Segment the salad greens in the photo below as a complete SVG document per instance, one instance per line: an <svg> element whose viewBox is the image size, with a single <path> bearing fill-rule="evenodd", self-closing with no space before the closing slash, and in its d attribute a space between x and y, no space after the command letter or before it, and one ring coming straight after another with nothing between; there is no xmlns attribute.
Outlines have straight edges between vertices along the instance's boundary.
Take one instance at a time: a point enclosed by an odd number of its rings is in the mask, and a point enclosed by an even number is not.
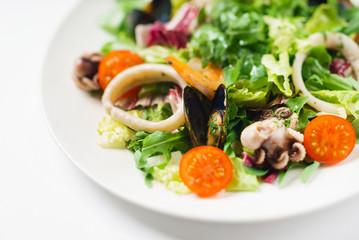
<svg viewBox="0 0 359 240"><path fill-rule="evenodd" d="M313 16L309 19L305 25L305 29L310 33L320 32L325 31L334 31L347 24L346 21L339 17L337 11L336 7L334 5L326 4L321 4L316 10L313 14Z"/></svg>
<svg viewBox="0 0 359 240"><path fill-rule="evenodd" d="M99 139L97 143L99 145L102 147L107 148L123 148L126 146L126 142L127 142L132 139L135 139L135 133L131 130L121 123L115 120L114 120L110 117L103 117L101 121L100 121L98 125L97 130L101 137Z"/></svg>
<svg viewBox="0 0 359 240"><path fill-rule="evenodd" d="M176 133L159 132L159 131L149 134L142 131L136 133L136 139L130 141L127 147L134 152L134 155L137 168L145 172L147 176L146 179L146 183L151 186L152 175L154 171L154 167L157 167L161 169L165 168L168 163L171 159L171 152L179 151L183 153L189 150L191 147L187 128L183 128ZM148 161L147 163L149 157L159 155L157 154L161 154L165 156L165 161L160 163L155 166L148 166Z"/></svg>
<svg viewBox="0 0 359 240"><path fill-rule="evenodd" d="M215 0L210 11L202 7L198 19L198 27L192 34L186 48L179 49L169 46L153 46L141 48L136 45L133 33L126 23L129 11L133 9L142 9L147 5L147 0L117 0L117 6L101 19L100 26L113 35L116 39L103 45L101 53L106 54L116 49L127 49L137 52L146 63L165 63L164 57L173 56L183 62L187 62L194 57L201 57L203 69L211 63L221 67L224 73L224 81L228 94L228 106L226 122L226 140L223 149L231 159L233 167L233 178L225 189L229 191L256 191L259 187L259 177L269 174L271 169L260 166L250 167L244 164L240 154L244 151L250 152L242 147L239 139L244 128L256 121L258 113L263 110L274 109L281 105L286 105L290 110L298 115L296 130L303 132L310 120L317 116L317 111L306 104L309 98L296 95L293 83L293 64L297 51L309 54L302 67L302 74L306 87L314 96L330 103L341 104L352 116L351 123L355 130L358 144L359 132L359 83L351 76L341 76L331 70L331 65L335 59L343 58L340 54L326 49L323 45L313 47L308 39L309 34L328 31L344 33L354 39L354 34L359 32L359 10L355 7L347 9L334 0L327 3L310 5L304 0L242 0ZM99 144L105 147L127 148L133 151L137 168L145 173L146 184L151 187L153 179L163 183L168 189L178 193L190 193L189 189L184 185L179 176L179 164L182 154L193 148L188 127L183 127L172 133L157 131L151 134L141 131L135 133L126 127L110 118L103 118L97 129L101 136ZM302 168L301 182L307 182L320 165L320 162L308 160L297 163L291 163L283 170L278 171L278 183L282 182L289 169ZM147 119L168 118L171 114L169 104L161 104L151 112L146 112ZM173 17L186 0L171 0ZM132 114L138 114L135 109Z"/></svg>

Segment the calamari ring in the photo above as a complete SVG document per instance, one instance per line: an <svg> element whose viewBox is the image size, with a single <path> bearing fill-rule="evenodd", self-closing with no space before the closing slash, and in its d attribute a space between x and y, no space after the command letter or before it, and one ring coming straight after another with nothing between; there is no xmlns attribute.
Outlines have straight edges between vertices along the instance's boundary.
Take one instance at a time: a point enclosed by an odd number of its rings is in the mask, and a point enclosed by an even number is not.
<svg viewBox="0 0 359 240"><path fill-rule="evenodd" d="M145 131L149 133L152 133L156 131L162 131L169 132L178 128L184 124L184 111L182 103L178 104L178 109L172 116L162 121L154 122L139 118L130 114L113 105L114 101L120 96L131 89L142 84L161 82L173 82L179 85L183 89L187 86L186 82L182 79L172 67L160 64L141 64L127 69L117 75L109 84L106 88L102 97L102 102L106 111L112 118L137 131Z"/></svg>
<svg viewBox="0 0 359 240"><path fill-rule="evenodd" d="M358 81L359 77L359 46L350 38L344 34L340 33L315 33L308 38L312 44L312 46L323 44L327 48L336 50L342 53L346 59L346 60L350 62L352 67L354 71L354 75ZM343 109L343 105L338 104L334 104L323 101L313 96L307 89L304 83L302 76L302 66L307 56L305 53L297 52L295 60L293 66L293 81L295 88L295 92L302 96L309 96L308 104L317 110L329 113L336 114L340 114L340 109ZM348 110L346 114L351 114Z"/></svg>

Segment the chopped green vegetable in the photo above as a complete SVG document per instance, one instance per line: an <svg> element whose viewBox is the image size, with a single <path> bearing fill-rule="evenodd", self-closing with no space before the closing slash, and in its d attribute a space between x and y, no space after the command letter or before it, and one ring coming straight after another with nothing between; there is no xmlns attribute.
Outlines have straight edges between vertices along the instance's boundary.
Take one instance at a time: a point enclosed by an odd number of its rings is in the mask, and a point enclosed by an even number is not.
<svg viewBox="0 0 359 240"><path fill-rule="evenodd" d="M157 167L154 167L153 175L153 179L158 181L164 184L167 189L176 193L181 194L186 194L191 193L190 189L184 184L180 178L179 173L179 165L182 155L181 153L177 151L178 152L172 152L171 155L171 159L168 163L166 167L162 169ZM165 157L162 157L164 161L165 161Z"/></svg>
<svg viewBox="0 0 359 240"><path fill-rule="evenodd" d="M224 190L229 191L254 191L258 189L259 185L258 181L256 176L249 174L244 170L244 166L242 162L242 159L235 157L231 159L234 169L233 176L231 181Z"/></svg>
<svg viewBox="0 0 359 240"><path fill-rule="evenodd" d="M99 145L102 147L107 148L125 148L126 144L129 140L134 139L134 132L119 122L115 120L114 120L110 117L103 117L99 123L97 127L97 130L100 135L100 137L97 143Z"/></svg>

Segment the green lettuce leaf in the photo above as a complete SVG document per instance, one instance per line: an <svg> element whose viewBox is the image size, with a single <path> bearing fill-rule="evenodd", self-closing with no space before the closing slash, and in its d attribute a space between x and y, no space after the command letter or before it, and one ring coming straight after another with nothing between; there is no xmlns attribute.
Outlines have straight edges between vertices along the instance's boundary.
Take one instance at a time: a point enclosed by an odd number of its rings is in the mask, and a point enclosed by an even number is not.
<svg viewBox="0 0 359 240"><path fill-rule="evenodd" d="M299 113L300 111L307 102L309 98L308 96L306 97L298 97L289 99L286 103L286 104L290 109L293 112Z"/></svg>
<svg viewBox="0 0 359 240"><path fill-rule="evenodd" d="M304 130L309 123L310 121L309 119L316 117L316 112L313 111L313 110L305 108L303 108L299 115L298 122L296 129L296 130L300 131L304 131Z"/></svg>
<svg viewBox="0 0 359 240"><path fill-rule="evenodd" d="M324 69L329 69L330 65L332 61L332 57L331 56L328 52L324 45L319 45L312 47L308 53L308 57L312 57L316 59Z"/></svg>
<svg viewBox="0 0 359 240"><path fill-rule="evenodd" d="M228 42L224 33L217 28L209 24L204 25L196 30L191 39L191 44L199 48L202 58L203 65L206 66L211 62L217 65L221 65L222 63L227 62L227 57L228 57L226 52L228 47Z"/></svg>
<svg viewBox="0 0 359 240"><path fill-rule="evenodd" d="M206 24L197 29L193 35L191 40L191 44L199 48L202 57L203 65L205 66L210 62L223 67L231 64L235 65L238 59L247 53L259 53L263 54L268 52L268 45L266 41L266 25L264 22L262 15L252 11L248 12L243 12L239 7L228 8L229 5L217 2L216 3L211 14L212 18L211 24ZM227 3L229 4L238 5L242 5L242 4L234 2Z"/></svg>
<svg viewBox="0 0 359 240"><path fill-rule="evenodd" d="M257 89L265 87L268 85L268 80L266 70L264 66L261 62L261 58L262 58L261 54L251 54L247 52L240 58L238 60L234 67L232 66L226 67L224 70L225 76L224 80L227 86L232 86L240 80L247 79L251 80L249 82L250 85L249 88L253 89ZM241 83L236 85L243 86L245 84ZM245 83L247 85L249 84Z"/></svg>
<svg viewBox="0 0 359 240"><path fill-rule="evenodd" d="M229 94L229 98L237 105L242 105L248 107L261 107L265 106L267 102L272 88L272 84L268 82L267 74L265 68L261 63L261 55L257 54L248 54L248 53L237 61L235 66L229 66L224 69L225 76L224 81L227 87L227 90Z"/></svg>
<svg viewBox="0 0 359 240"><path fill-rule="evenodd" d="M269 38L272 42L271 45L271 49L274 54L286 51L291 54L295 54L298 51L307 52L311 46L309 41L305 39L300 39L306 36L302 32L303 26L302 22L298 19L277 18L270 16L265 16L264 19L265 23L269 26Z"/></svg>
<svg viewBox="0 0 359 240"><path fill-rule="evenodd" d="M272 0L268 1L258 1L266 3L265 9L268 13L270 15L278 17L278 16L283 17L307 17L310 15L311 11L310 7L308 6L307 1L299 0ZM257 1L252 1L255 2Z"/></svg>
<svg viewBox="0 0 359 240"><path fill-rule="evenodd" d="M313 95L325 101L332 103L342 104L356 119L359 119L359 91L333 91L323 90L321 91L315 91L311 92Z"/></svg>
<svg viewBox="0 0 359 240"><path fill-rule="evenodd" d="M291 86L289 77L292 73L292 67L290 66L288 53L285 51L281 53L280 53L278 62L276 59L273 55L269 54L263 55L261 62L265 67L267 71L268 76L268 80L269 82L273 82L278 88L285 96L289 97L293 95L292 87Z"/></svg>
<svg viewBox="0 0 359 240"><path fill-rule="evenodd" d="M359 83L350 76L345 78L340 76L336 74L331 74L328 70L324 68L318 60L313 57L307 57L304 63L302 72L306 87L310 91L319 91L324 89L327 90L353 90L353 88L359 90Z"/></svg>
<svg viewBox="0 0 359 240"><path fill-rule="evenodd" d="M262 176L266 175L269 171L269 169L261 169L250 167L244 165L242 166L245 171L249 174L257 176Z"/></svg>
<svg viewBox="0 0 359 240"><path fill-rule="evenodd" d="M232 158L231 158L234 170L232 178L230 182L226 187L225 190L228 191L256 191L259 187L259 185L257 177L253 175L249 174L244 170L242 160L241 158L234 157Z"/></svg>
<svg viewBox="0 0 359 240"><path fill-rule="evenodd" d="M340 28L346 25L346 22L338 16L337 10L334 5L330 4L321 4L316 10L313 15L307 22L305 25L305 30L311 33L319 32L324 31L332 31Z"/></svg>
<svg viewBox="0 0 359 240"><path fill-rule="evenodd" d="M163 154L166 158L167 162L166 163L170 160L171 156L171 152L179 149L186 152L190 147L190 142L188 132L185 127L184 129L176 133L161 132L157 131L153 133L146 136L142 141L142 146L140 152L139 158L135 159L136 161L136 166L140 169L145 169L147 162L147 158L156 154Z"/></svg>
<svg viewBox="0 0 359 240"><path fill-rule="evenodd" d="M229 95L237 105L242 105L248 107L263 107L267 104L270 93L271 86L269 83L268 86L264 88L260 89L256 89L250 90L250 89L246 87L238 88L232 87L228 88ZM249 82L248 79L247 82Z"/></svg>
<svg viewBox="0 0 359 240"><path fill-rule="evenodd" d="M359 8L354 6L350 8L342 9L340 12L341 16L347 20L348 21L348 25L344 27L341 31L342 32L347 35L350 35L354 33L358 33L359 31Z"/></svg>
<svg viewBox="0 0 359 240"><path fill-rule="evenodd" d="M145 48L138 51L139 54L143 60L147 63L165 63L167 62L163 59L169 56L173 56L183 62L187 62L189 60L184 58L179 54L179 51L174 48L170 47L160 46L153 46L151 47Z"/></svg>
<svg viewBox="0 0 359 240"><path fill-rule="evenodd" d="M304 161L300 162L296 162L298 163L293 162L289 162L287 166L287 169L285 170L281 170L279 171L278 180L278 184L281 184L283 180L289 171L289 170L297 168L304 168L308 166L308 163Z"/></svg>
<svg viewBox="0 0 359 240"><path fill-rule="evenodd" d="M316 161L313 162L313 163L304 168L304 169L300 177L301 181L304 183L306 183L310 178L317 170L321 164L322 163L320 163Z"/></svg>

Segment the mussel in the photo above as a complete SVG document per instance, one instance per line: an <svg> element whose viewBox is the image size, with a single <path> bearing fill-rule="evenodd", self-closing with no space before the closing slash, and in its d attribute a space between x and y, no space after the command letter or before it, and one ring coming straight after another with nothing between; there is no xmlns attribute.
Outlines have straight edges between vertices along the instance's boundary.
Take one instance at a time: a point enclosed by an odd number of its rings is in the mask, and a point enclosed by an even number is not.
<svg viewBox="0 0 359 240"><path fill-rule="evenodd" d="M194 89L188 86L186 86L184 90L184 103L185 111L184 113L186 125L189 130L190 134L191 141L194 146L199 146L206 145L207 141L207 130L206 125L207 127L208 118L201 101Z"/></svg>
<svg viewBox="0 0 359 240"><path fill-rule="evenodd" d="M128 27L133 34L134 34L136 26L140 24L150 24L155 22L156 21L164 22L168 22L170 19L172 7L171 1L169 0L154 0L143 10L135 9L129 12L129 13L126 20Z"/></svg>
<svg viewBox="0 0 359 240"><path fill-rule="evenodd" d="M210 113L208 122L207 141L207 145L218 147L220 148L224 145L226 137L226 113L228 109L228 99L226 87L222 83L217 89L214 97L212 101L211 113Z"/></svg>
<svg viewBox="0 0 359 240"><path fill-rule="evenodd" d="M205 99L204 96L199 97L196 92L193 88L187 86L184 90L184 98L185 116L186 126L189 128L191 141L194 146L208 145L217 147L222 148L225 142L226 136L226 114L228 107L228 97L226 88L222 83L217 89L214 97L212 101L211 108L206 112L203 102L205 101L200 99Z"/></svg>

